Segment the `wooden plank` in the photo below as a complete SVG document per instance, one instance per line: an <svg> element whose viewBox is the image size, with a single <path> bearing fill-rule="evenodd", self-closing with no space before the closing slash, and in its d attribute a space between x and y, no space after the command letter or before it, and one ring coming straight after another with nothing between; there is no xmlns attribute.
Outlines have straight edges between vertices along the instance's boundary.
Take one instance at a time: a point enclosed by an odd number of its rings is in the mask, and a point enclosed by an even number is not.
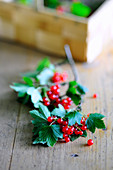
<svg viewBox="0 0 113 170"><path fill-rule="evenodd" d="M0 42L0 168L1 170L5 170L9 169L11 158L12 160L13 146L14 148L15 137L17 129L18 118L20 113L20 104L14 99L16 99L16 95L10 91L9 84L14 80L14 76L16 80L17 78L18 72L20 72L25 64L26 58L25 50L22 50L22 48L20 53L16 53L17 51L16 52L17 49L15 48ZM22 57L25 56L23 60L23 65L22 62L21 57ZM15 57L16 55L17 57L17 58ZM14 64L17 63L16 65ZM10 50L10 54L9 52Z"/></svg>
<svg viewBox="0 0 113 170"><path fill-rule="evenodd" d="M13 170L17 169L18 170L22 169L35 170L39 169L42 170L60 170L64 169L68 170L72 169L89 170L112 170L113 168L112 162L113 148L113 123L112 125L113 117L113 109L112 105L113 99L113 89L112 91L113 83L113 48L110 50L105 52L98 60L91 64L77 64L78 69L81 83L88 87L90 91L88 92L83 105L83 110L86 114L90 112L100 112L106 116L105 120L107 127L107 131L97 130L94 135L88 133L88 137L86 138L79 139L72 143L65 144L61 143L56 144L54 148L50 148L39 145L35 146L31 145L32 131L31 118L28 112L31 109L26 106L21 106L20 111L19 110L19 104L15 101L16 95L7 86L13 81L19 81L18 73L27 70L32 70L36 65L37 61L45 56L37 51L27 50L22 47L18 47L10 45L4 43L0 43L0 99L0 112L1 116L0 121L0 129L1 127L0 136L0 169L2 170L6 169ZM62 69L68 71L69 75L69 79L72 80L73 78L72 72L70 66L67 64L62 66ZM89 138L92 138L94 141L94 145L90 147L86 147L86 143ZM94 93L98 93L98 99L92 99L91 97ZM58 62L58 59L54 57L50 57L53 62ZM71 154L78 154L78 157L72 157Z"/></svg>
<svg viewBox="0 0 113 170"><path fill-rule="evenodd" d="M113 114L112 116L113 109L112 105L113 97L112 99L113 93L112 89L113 81L112 77L113 75L113 53L107 53L102 56L101 60L99 60L94 63L89 65L85 64L76 64L79 71L81 82L88 87L90 91L87 95L85 99L85 103L83 105L83 110L85 113L94 112L100 112L107 116L105 120L107 127L107 131L101 131L103 130L96 131L96 135L88 134L87 138L79 139L72 143L64 144L59 144L61 143L56 144L54 148L49 148L41 146L42 145L32 146L31 144L32 126L30 122L31 118L27 111L30 109L23 105L21 108L17 132L11 166L11 170L29 169L27 170L36 169L44 170L46 169L51 170L55 170L59 169L60 170L64 169L68 170L77 168L81 170L85 169L90 170L90 169L95 170L97 169L102 170L106 170L113 169L112 164L113 144L112 146L113 140L112 136L113 134L112 130L113 126L111 123L113 119ZM38 52L33 53L31 50L30 54L29 67L30 68L34 67L38 58L34 57ZM94 141L94 145L91 147L86 147L86 141L91 137ZM64 65L62 68L69 71L70 79L73 79L71 69L68 65ZM96 92L100 96L96 100L91 98L92 94ZM71 157L72 154L78 154L80 157ZM53 61L57 61L54 57Z"/></svg>

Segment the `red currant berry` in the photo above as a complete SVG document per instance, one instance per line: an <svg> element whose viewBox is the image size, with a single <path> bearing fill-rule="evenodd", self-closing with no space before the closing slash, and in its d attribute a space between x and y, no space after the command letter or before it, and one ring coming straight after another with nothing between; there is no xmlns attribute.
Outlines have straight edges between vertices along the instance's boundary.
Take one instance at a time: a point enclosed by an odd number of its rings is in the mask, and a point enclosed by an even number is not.
<svg viewBox="0 0 113 170"><path fill-rule="evenodd" d="M70 142L70 138L69 137L65 137L65 139L66 143Z"/></svg>
<svg viewBox="0 0 113 170"><path fill-rule="evenodd" d="M63 134L63 138L68 137L68 134L64 133Z"/></svg>
<svg viewBox="0 0 113 170"><path fill-rule="evenodd" d="M56 84L57 89L61 88L60 87L60 85L58 84Z"/></svg>
<svg viewBox="0 0 113 170"><path fill-rule="evenodd" d="M52 91L47 91L47 94L48 96L52 94Z"/></svg>
<svg viewBox="0 0 113 170"><path fill-rule="evenodd" d="M93 94L93 98L97 98L99 96L96 94L97 93Z"/></svg>
<svg viewBox="0 0 113 170"><path fill-rule="evenodd" d="M54 94L58 95L60 93L60 89L56 89L55 91L54 89Z"/></svg>
<svg viewBox="0 0 113 170"><path fill-rule="evenodd" d="M88 118L90 115L90 113L88 113L87 116Z"/></svg>
<svg viewBox="0 0 113 170"><path fill-rule="evenodd" d="M53 120L53 119L50 115L47 119L49 123L50 121L50 124Z"/></svg>
<svg viewBox="0 0 113 170"><path fill-rule="evenodd" d="M56 98L56 101L59 105L60 101L60 98Z"/></svg>
<svg viewBox="0 0 113 170"><path fill-rule="evenodd" d="M47 102L49 100L45 97L43 97L43 102Z"/></svg>
<svg viewBox="0 0 113 170"><path fill-rule="evenodd" d="M65 105L64 108L66 110L70 108L70 106L69 105Z"/></svg>
<svg viewBox="0 0 113 170"><path fill-rule="evenodd" d="M65 126L68 125L68 121L63 121L62 124L63 125Z"/></svg>
<svg viewBox="0 0 113 170"><path fill-rule="evenodd" d="M92 143L94 143L92 139L89 139L87 142L87 144L90 146L94 144Z"/></svg>
<svg viewBox="0 0 113 170"><path fill-rule="evenodd" d="M81 119L81 124L84 125L85 125L85 120L83 119Z"/></svg>
<svg viewBox="0 0 113 170"><path fill-rule="evenodd" d="M67 132L68 135L72 135L73 133L73 131L70 127Z"/></svg>
<svg viewBox="0 0 113 170"><path fill-rule="evenodd" d="M62 132L67 133L68 129L68 126L64 126L62 129Z"/></svg>
<svg viewBox="0 0 113 170"><path fill-rule="evenodd" d="M79 132L76 128L74 132L76 135L79 135Z"/></svg>
<svg viewBox="0 0 113 170"><path fill-rule="evenodd" d="M49 106L51 104L49 103L51 102L48 101L44 102L45 107L46 106Z"/></svg>
<svg viewBox="0 0 113 170"><path fill-rule="evenodd" d="M87 126L83 126L82 125L81 130L85 131L87 128Z"/></svg>
<svg viewBox="0 0 113 170"><path fill-rule="evenodd" d="M50 94L52 95L49 95L49 97L51 100L55 100L56 96L54 94Z"/></svg>
<svg viewBox="0 0 113 170"><path fill-rule="evenodd" d="M53 93L57 88L56 86L55 86L51 86L51 88L50 88Z"/></svg>
<svg viewBox="0 0 113 170"><path fill-rule="evenodd" d="M64 119L60 118L56 120L58 121L57 122L60 124L62 124L63 120Z"/></svg>
<svg viewBox="0 0 113 170"><path fill-rule="evenodd" d="M75 128L73 127L75 126L71 126L71 129L73 132Z"/></svg>
<svg viewBox="0 0 113 170"><path fill-rule="evenodd" d="M81 135L83 135L83 131L79 131L79 135L83 136Z"/></svg>
<svg viewBox="0 0 113 170"><path fill-rule="evenodd" d="M58 116L53 116L53 119L56 119L57 117Z"/></svg>
<svg viewBox="0 0 113 170"><path fill-rule="evenodd" d="M65 99L69 102L72 101L70 97L68 97Z"/></svg>
<svg viewBox="0 0 113 170"><path fill-rule="evenodd" d="M63 99L62 102L62 104L67 104L67 100L65 99Z"/></svg>
<svg viewBox="0 0 113 170"><path fill-rule="evenodd" d="M66 81L66 80L68 76L66 72L65 72L60 75L61 81Z"/></svg>
<svg viewBox="0 0 113 170"><path fill-rule="evenodd" d="M68 104L68 105L72 105L73 101L69 101Z"/></svg>

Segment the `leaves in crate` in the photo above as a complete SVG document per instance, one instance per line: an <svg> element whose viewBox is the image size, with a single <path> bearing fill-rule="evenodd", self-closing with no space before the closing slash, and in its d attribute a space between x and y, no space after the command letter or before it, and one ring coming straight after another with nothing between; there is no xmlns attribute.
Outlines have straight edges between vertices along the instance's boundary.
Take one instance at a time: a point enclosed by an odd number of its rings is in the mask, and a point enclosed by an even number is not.
<svg viewBox="0 0 113 170"><path fill-rule="evenodd" d="M88 17L91 12L91 8L85 5L81 2L73 2L71 6L71 10L70 8L72 14L74 14L78 16L84 17Z"/></svg>
<svg viewBox="0 0 113 170"><path fill-rule="evenodd" d="M69 122L69 124L70 126L75 124L76 123L80 124L82 118L82 114L80 112L74 111L72 112L67 113L65 117L68 118Z"/></svg>
<svg viewBox="0 0 113 170"><path fill-rule="evenodd" d="M33 86L33 82L31 78L27 77L23 77L23 79L26 83L27 84L30 86Z"/></svg>
<svg viewBox="0 0 113 170"><path fill-rule="evenodd" d="M41 85L45 85L49 82L47 81L51 81L49 80L53 77L54 73L51 69L47 68L45 68L37 77L37 78L40 82Z"/></svg>
<svg viewBox="0 0 113 170"><path fill-rule="evenodd" d="M57 109L56 107L51 113L51 115L57 116L60 117L64 117L66 114L66 112L64 108L61 104L59 104Z"/></svg>
<svg viewBox="0 0 113 170"><path fill-rule="evenodd" d="M96 128L100 129L104 129L105 127L104 121L100 119L104 118L104 115L97 113L93 113L95 114L90 114L88 119L86 121L87 128L93 133L95 132Z"/></svg>

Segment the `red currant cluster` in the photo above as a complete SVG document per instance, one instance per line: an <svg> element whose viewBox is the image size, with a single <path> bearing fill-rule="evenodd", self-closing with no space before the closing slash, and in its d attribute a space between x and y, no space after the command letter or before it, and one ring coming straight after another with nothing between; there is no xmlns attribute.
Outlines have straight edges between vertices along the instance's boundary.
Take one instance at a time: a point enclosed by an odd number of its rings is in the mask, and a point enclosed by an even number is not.
<svg viewBox="0 0 113 170"><path fill-rule="evenodd" d="M82 136L83 134L83 130L84 132L87 128L87 126L85 126L85 122L83 117L81 121L82 123L81 124L83 125L78 125L76 122L75 125L71 126L68 125L68 120L63 120L62 118L58 118L55 116L51 117L50 115L47 120L48 120L49 123L55 124L59 124L62 132L63 132L63 140L64 138L65 142L69 142L70 140L70 135L72 135L73 134Z"/></svg>
<svg viewBox="0 0 113 170"><path fill-rule="evenodd" d="M65 72L61 73L57 72L55 72L52 78L52 82L56 83L61 82L67 81L66 80L68 76L69 75Z"/></svg>
<svg viewBox="0 0 113 170"><path fill-rule="evenodd" d="M57 85L51 86L49 91L47 91L48 98L44 97L43 98L43 103L45 106L49 106L51 104L55 106L56 107L58 107L58 104L61 104L64 108L64 109L68 110L66 109L69 109L72 103L72 102L71 98L67 97L66 99L60 99L59 92L60 94L60 86L58 83Z"/></svg>

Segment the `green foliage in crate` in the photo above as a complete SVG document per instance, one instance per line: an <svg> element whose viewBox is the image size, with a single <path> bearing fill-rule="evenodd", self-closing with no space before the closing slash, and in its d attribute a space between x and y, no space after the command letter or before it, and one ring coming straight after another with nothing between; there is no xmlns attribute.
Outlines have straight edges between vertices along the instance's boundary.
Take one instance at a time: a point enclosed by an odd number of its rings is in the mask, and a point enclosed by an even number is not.
<svg viewBox="0 0 113 170"><path fill-rule="evenodd" d="M72 14L74 14L78 16L85 17L89 16L90 12L91 14L91 9L87 6L80 2L73 2L71 6L71 10L70 8Z"/></svg>

